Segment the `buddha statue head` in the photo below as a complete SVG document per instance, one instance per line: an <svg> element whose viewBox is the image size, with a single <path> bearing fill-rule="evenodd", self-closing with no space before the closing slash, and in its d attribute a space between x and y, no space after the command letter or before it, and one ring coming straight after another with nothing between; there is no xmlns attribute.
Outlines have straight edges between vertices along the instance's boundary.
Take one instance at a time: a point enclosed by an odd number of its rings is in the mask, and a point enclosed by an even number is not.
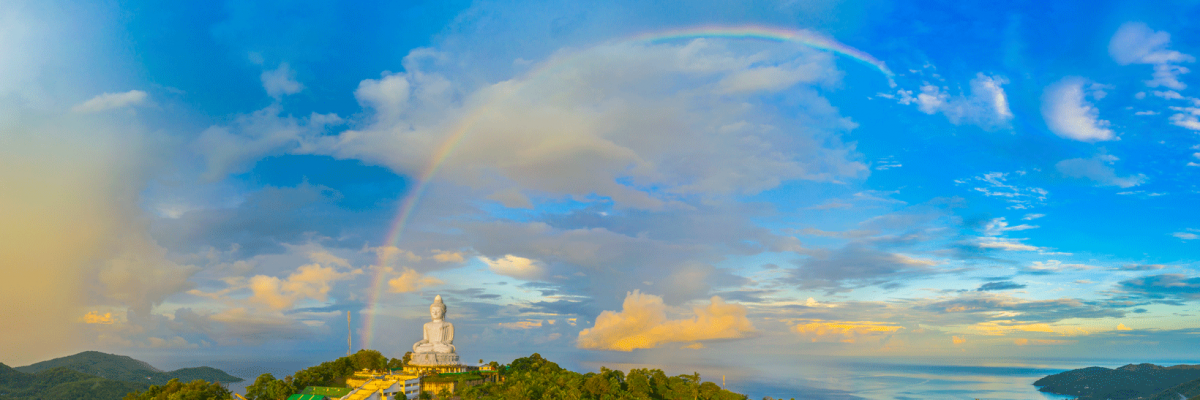
<svg viewBox="0 0 1200 400"><path fill-rule="evenodd" d="M430 307L431 316L434 321L439 321L443 320L446 313L447 309L446 305L444 304L440 295L436 295L434 302Z"/></svg>

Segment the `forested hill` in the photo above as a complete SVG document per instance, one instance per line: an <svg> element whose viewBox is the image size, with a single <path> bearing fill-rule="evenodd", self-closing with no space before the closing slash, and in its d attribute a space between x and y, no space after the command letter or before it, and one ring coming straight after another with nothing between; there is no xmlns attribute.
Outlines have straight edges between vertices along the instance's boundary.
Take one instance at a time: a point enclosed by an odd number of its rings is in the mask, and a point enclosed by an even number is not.
<svg viewBox="0 0 1200 400"><path fill-rule="evenodd" d="M746 400L746 396L723 389L713 382L703 382L698 374L667 376L663 371L656 369L632 369L627 375L621 371L602 368L600 373L590 373L582 374L564 369L536 353L528 357L516 359L506 368L502 369L503 381L470 387L457 394L462 400L539 399L641 399L656 400L679 399L718 400Z"/></svg>
<svg viewBox="0 0 1200 400"><path fill-rule="evenodd" d="M1081 400L1130 400L1135 399L1178 400L1181 395L1188 397L1200 395L1200 393L1173 393L1177 389L1188 390L1194 387L1185 385L1191 383L1200 386L1200 382L1191 382L1200 379L1200 365L1178 365L1170 367L1164 367L1152 364L1130 364L1115 369L1092 367L1063 372L1042 378L1033 383L1042 391L1058 394L1076 396Z"/></svg>
<svg viewBox="0 0 1200 400"><path fill-rule="evenodd" d="M37 363L27 366L14 368L18 371L31 374L59 367L104 378L120 381L162 385L174 378L187 383L197 379L213 382L239 382L244 380L214 368L206 367L185 368L167 372L158 369L145 362L126 356L110 354L93 351L87 351L70 356L63 357Z"/></svg>
<svg viewBox="0 0 1200 400"><path fill-rule="evenodd" d="M0 363L0 396L5 399L20 400L92 399L99 400L120 400L129 392L146 388L148 384L117 381L59 367L43 370L33 374L24 373Z"/></svg>

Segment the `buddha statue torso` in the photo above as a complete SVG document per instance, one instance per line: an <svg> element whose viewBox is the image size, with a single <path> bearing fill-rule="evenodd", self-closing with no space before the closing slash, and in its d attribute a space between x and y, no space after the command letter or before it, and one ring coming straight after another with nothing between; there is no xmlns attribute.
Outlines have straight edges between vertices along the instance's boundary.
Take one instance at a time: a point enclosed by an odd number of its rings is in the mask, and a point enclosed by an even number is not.
<svg viewBox="0 0 1200 400"><path fill-rule="evenodd" d="M428 353L455 353L455 348L452 343L454 338L454 329L451 323L444 321L444 316L446 308L439 294L430 309L432 321L424 324L423 329L423 339L413 345L413 352L417 354Z"/></svg>

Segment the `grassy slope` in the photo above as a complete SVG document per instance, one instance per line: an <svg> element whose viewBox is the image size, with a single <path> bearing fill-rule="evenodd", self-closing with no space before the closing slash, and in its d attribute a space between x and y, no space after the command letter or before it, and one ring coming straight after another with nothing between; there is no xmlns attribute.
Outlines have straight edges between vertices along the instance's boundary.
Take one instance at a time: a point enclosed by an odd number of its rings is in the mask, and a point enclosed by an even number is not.
<svg viewBox="0 0 1200 400"><path fill-rule="evenodd" d="M206 367L186 368L168 372L164 372L146 363L127 356L116 355L92 351L88 351L70 356L54 359L16 368L17 372L34 373L60 367L113 380L162 385L175 378L183 382L188 382L197 379L213 382L241 382L241 378L235 377L215 368Z"/></svg>
<svg viewBox="0 0 1200 400"><path fill-rule="evenodd" d="M1200 365L1181 365L1170 367L1165 367L1149 364L1129 365L1114 369L1093 367L1069 371L1039 379L1034 384L1044 391L1053 393L1078 396L1082 400L1100 400L1104 399L1121 400L1143 398L1156 398L1161 393L1174 387L1200 378ZM1168 398L1176 400L1178 396Z"/></svg>

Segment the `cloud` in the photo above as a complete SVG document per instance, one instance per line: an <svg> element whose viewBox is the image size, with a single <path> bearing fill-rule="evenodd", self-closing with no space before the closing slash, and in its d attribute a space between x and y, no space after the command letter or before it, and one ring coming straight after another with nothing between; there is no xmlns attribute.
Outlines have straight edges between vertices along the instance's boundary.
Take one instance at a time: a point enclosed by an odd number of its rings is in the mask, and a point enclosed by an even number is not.
<svg viewBox="0 0 1200 400"><path fill-rule="evenodd" d="M1129 279L1118 283L1118 288L1127 293L1147 299L1161 299L1200 300L1200 277L1189 277L1179 274L1160 274Z"/></svg>
<svg viewBox="0 0 1200 400"><path fill-rule="evenodd" d="M1185 89L1186 85L1178 80L1178 76L1189 72L1188 69L1174 64L1195 61L1193 56L1167 49L1170 42L1170 34L1163 31L1154 31L1143 22L1126 22L1120 26L1110 41L1108 49L1110 55L1119 65L1140 64L1150 64L1154 65L1153 79L1145 82L1148 87L1157 87L1161 86L1177 90Z"/></svg>
<svg viewBox="0 0 1200 400"><path fill-rule="evenodd" d="M392 293L408 293L417 291L424 288L444 284L442 280L436 278L423 275L410 268L403 268L399 276L388 281L389 291Z"/></svg>
<svg viewBox="0 0 1200 400"><path fill-rule="evenodd" d="M1120 323L1115 329L1115 330L1120 331L1128 331L1133 329L1126 326L1122 323Z"/></svg>
<svg viewBox="0 0 1200 400"><path fill-rule="evenodd" d="M1081 141L1089 142L1115 140L1117 136L1109 127L1109 122L1098 118L1099 111L1085 97L1099 98L1098 89L1084 89L1088 82L1085 78L1071 76L1062 79L1046 88L1042 97L1042 114L1050 130L1060 137Z"/></svg>
<svg viewBox="0 0 1200 400"><path fill-rule="evenodd" d="M1113 269L1113 270L1126 271L1140 271L1157 270L1165 268L1165 265L1159 264L1128 264Z"/></svg>
<svg viewBox="0 0 1200 400"><path fill-rule="evenodd" d="M789 280L804 289L826 289L832 292L845 291L867 286L886 284L896 284L898 280L925 276L937 273L932 267L938 264L931 260L914 258L906 255L887 252L871 248L859 243L851 243L838 250L824 254L819 254L801 262L798 268L790 270L791 276Z"/></svg>
<svg viewBox="0 0 1200 400"><path fill-rule="evenodd" d="M489 268L494 273L524 280L536 280L543 276L545 271L544 267L539 261L509 254L503 257L492 259L485 257L479 257Z"/></svg>
<svg viewBox="0 0 1200 400"><path fill-rule="evenodd" d="M1122 188L1134 187L1146 182L1148 178L1143 174L1130 175L1122 177L1117 175L1110 165L1118 158L1106 155L1099 155L1089 159L1077 158L1064 160L1055 164L1056 169L1065 176L1075 178L1085 178L1094 181L1100 186L1114 186Z"/></svg>
<svg viewBox="0 0 1200 400"><path fill-rule="evenodd" d="M497 198L516 208L526 203L511 194L580 199L596 197L610 199L620 208L655 209L678 205L680 199L711 198L758 193L790 180L835 181L860 178L870 172L850 145L840 142L840 135L856 127L809 86L835 82L838 75L828 54L800 49L781 49L751 55L721 42L698 40L683 44L609 44L583 50L562 50L546 62L563 68L533 68L541 73L474 87L464 87L469 81L453 74L453 56L426 49L413 51L404 61L405 72L363 81L356 95L372 123L331 136L296 125L287 118L258 130L214 127L203 138L207 148L245 150L205 151L213 170L238 170L224 165L246 165L256 157L276 151L324 154L386 166L404 175L415 174L435 162L440 165L438 178L492 193L508 193ZM753 107L767 94L790 88L800 113L778 114L768 107ZM455 137L455 152L443 155L436 150Z"/></svg>
<svg viewBox="0 0 1200 400"><path fill-rule="evenodd" d="M1174 125L1187 129L1196 131L1200 131L1200 107L1183 107L1171 106L1170 109L1178 112L1169 116L1169 121Z"/></svg>
<svg viewBox="0 0 1200 400"><path fill-rule="evenodd" d="M962 344L966 342L966 337L954 336L952 336L952 343L956 345Z"/></svg>
<svg viewBox="0 0 1200 400"><path fill-rule="evenodd" d="M1018 284L1014 282L1008 281L1002 281L998 282L989 282L982 285L975 291L995 291L1006 290L1021 289L1026 287L1026 285Z"/></svg>
<svg viewBox="0 0 1200 400"><path fill-rule="evenodd" d="M964 180L955 180L956 184L971 184L978 185L971 189L990 197L996 197L1010 204L1007 209L1029 209L1044 204L1049 194L1045 189L1031 186L1022 186L1009 180L1025 175L1024 170L1013 173L991 172Z"/></svg>
<svg viewBox="0 0 1200 400"><path fill-rule="evenodd" d="M1019 339L1014 339L1014 343L1021 346L1030 345L1060 345L1073 344L1077 342L1073 340L1066 340L1044 339L1035 339L1017 338Z"/></svg>
<svg viewBox="0 0 1200 400"><path fill-rule="evenodd" d="M1008 126L1013 117L1007 98L1002 86L1008 82L1006 78L978 73L970 82L970 95L951 96L938 87L928 83L920 87L921 93L911 98L911 91L898 91L899 103L904 104L916 103L920 111L928 114L943 113L950 122L956 125L967 123L977 125L985 129L991 129Z"/></svg>
<svg viewBox="0 0 1200 400"><path fill-rule="evenodd" d="M104 93L73 107L72 111L78 113L93 113L113 109L139 105L144 104L148 96L147 93L139 90L131 90L131 91L120 93Z"/></svg>
<svg viewBox="0 0 1200 400"><path fill-rule="evenodd" d="M1193 240L1200 239L1200 235L1190 232L1174 232L1171 236L1184 240Z"/></svg>
<svg viewBox="0 0 1200 400"><path fill-rule="evenodd" d="M524 321L519 321L503 323L498 323L498 326L508 329L528 329L539 328L543 326L543 320L526 320Z"/></svg>
<svg viewBox="0 0 1200 400"><path fill-rule="evenodd" d="M277 69L263 72L260 77L263 87L270 97L278 99L285 95L295 94L303 90L304 86L295 80L295 72L291 70L289 64L285 62L279 65Z"/></svg>
<svg viewBox="0 0 1200 400"><path fill-rule="evenodd" d="M904 328L904 327L881 322L865 321L835 321L813 320L806 323L799 323L791 327L792 331L804 337L809 338L812 342L835 341L847 343L854 343L866 337L891 335Z"/></svg>
<svg viewBox="0 0 1200 400"><path fill-rule="evenodd" d="M653 348L665 343L688 343L719 339L730 339L741 338L756 331L755 327L746 317L746 308L740 305L726 303L719 297L713 296L708 305L693 308L694 318L669 320L661 297L641 293L636 290L627 294L621 312L604 311L597 317L593 328L580 331L576 347L587 349L626 351Z"/></svg>
<svg viewBox="0 0 1200 400"><path fill-rule="evenodd" d="M444 251L436 249L432 251L435 253L433 257L435 261L442 263L448 263L453 262L460 263L465 261L464 255L460 252Z"/></svg>
<svg viewBox="0 0 1200 400"><path fill-rule="evenodd" d="M361 274L361 270L338 272L335 268L314 263L300 266L285 279L263 275L257 275L248 279L248 286L253 294L250 301L266 305L273 310L282 310L292 308L296 302L305 299L312 299L324 301L331 289L331 283L341 280L348 279L353 275Z"/></svg>
<svg viewBox="0 0 1200 400"><path fill-rule="evenodd" d="M111 312L106 313L103 315L98 314L100 313L93 311L89 311L84 317L84 322L88 324L113 324L114 320Z"/></svg>

